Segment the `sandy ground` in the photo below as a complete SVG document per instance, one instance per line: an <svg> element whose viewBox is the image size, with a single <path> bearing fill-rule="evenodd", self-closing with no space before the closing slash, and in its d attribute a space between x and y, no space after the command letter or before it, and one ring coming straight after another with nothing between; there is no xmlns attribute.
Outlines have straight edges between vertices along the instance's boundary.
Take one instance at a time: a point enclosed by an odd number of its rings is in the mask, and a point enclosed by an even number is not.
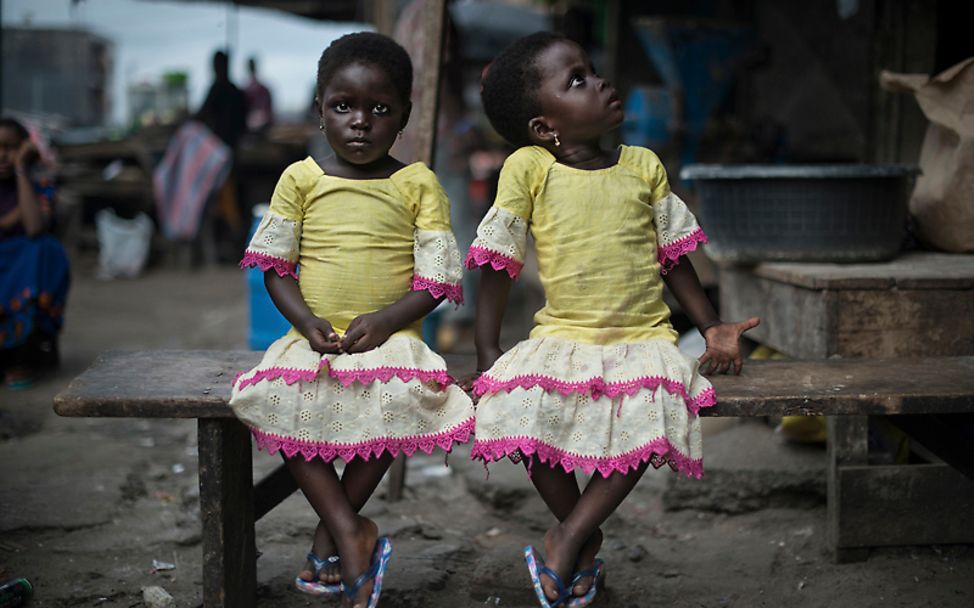
<svg viewBox="0 0 974 608"><path fill-rule="evenodd" d="M32 606L142 606L142 587L160 585L175 597L177 606L199 606L201 601L201 558L194 422L58 418L51 410L51 397L105 349L244 348L246 343L246 287L241 273L231 267L193 272L159 268L134 281L98 282L83 261L76 271L63 342L63 368L24 392L0 391L0 579L25 575L36 585ZM759 606L966 607L974 606L974 548L966 546L875 549L865 563L833 565L825 547L824 450L782 445L764 423L724 421L709 426L705 447L709 475L702 481L678 480L668 471L651 471L605 527L607 538L601 555L607 564L607 588L595 605L627 608ZM456 451L445 468L442 454L410 460L406 498L399 503L386 503L382 487L365 510L393 540L395 550L381 605L388 607L535 606L520 550L527 543L538 543L552 521L520 468L506 462L494 465L487 480L482 466L468 461L465 449ZM259 607L292 607L328 604L297 593L290 584L308 549L315 519L298 493L258 523ZM257 474L272 469L279 461L262 453L255 456ZM176 567L154 572L153 559Z"/></svg>

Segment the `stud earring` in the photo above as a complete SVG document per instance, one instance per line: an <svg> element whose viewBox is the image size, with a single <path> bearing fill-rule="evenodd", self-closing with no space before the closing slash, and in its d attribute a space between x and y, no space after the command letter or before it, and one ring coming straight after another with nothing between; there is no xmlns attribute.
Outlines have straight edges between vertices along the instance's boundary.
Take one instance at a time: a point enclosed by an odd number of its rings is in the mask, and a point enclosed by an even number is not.
<svg viewBox="0 0 974 608"><path fill-rule="evenodd" d="M554 136L554 143L556 147L560 146L561 144L557 133L555 133Z"/></svg>
<svg viewBox="0 0 974 608"><path fill-rule="evenodd" d="M319 130L324 134L326 131L323 121L320 121L319 126Z"/></svg>
<svg viewBox="0 0 974 608"><path fill-rule="evenodd" d="M403 130L399 130L398 132L397 139L401 139L403 135Z"/></svg>

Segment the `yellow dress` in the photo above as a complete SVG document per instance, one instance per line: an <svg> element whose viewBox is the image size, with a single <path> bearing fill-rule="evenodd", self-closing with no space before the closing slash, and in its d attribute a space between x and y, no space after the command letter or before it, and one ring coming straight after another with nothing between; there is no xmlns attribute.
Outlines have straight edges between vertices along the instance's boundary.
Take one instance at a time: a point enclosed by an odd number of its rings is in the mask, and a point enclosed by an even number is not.
<svg viewBox="0 0 974 608"><path fill-rule="evenodd" d="M296 277L309 309L330 322L341 336L355 317L389 306L411 290L424 290L458 303L462 301L460 256L449 223L449 203L434 174L421 163L410 164L385 179L355 180L326 175L315 160L308 158L287 168L277 184L269 209L250 242L241 264ZM473 406L465 393L452 383L443 360L420 340L421 320L393 334L384 344L366 353L322 355L312 350L307 340L293 328L269 347L259 365L234 379L230 403L236 415L252 430L259 448L323 460L369 458L387 452L413 454L417 449L430 453L436 446L449 451L456 442L468 442L473 426Z"/></svg>
<svg viewBox="0 0 974 608"><path fill-rule="evenodd" d="M706 238L692 214L668 186L665 170L655 154L644 148L622 146L617 164L604 169L588 171L561 165L544 148L522 147L508 158L501 172L496 201L482 221L465 263L471 268L487 264L516 278L523 263L529 230L533 237L546 304L537 314L529 337L504 354L474 385L478 395L476 435L472 455L485 461L534 454L546 464L608 475L615 471L624 473L647 460L657 467L665 463L698 478L702 473L701 437L698 410L716 403L712 385L698 373L696 361L681 354L663 297L662 274Z"/></svg>

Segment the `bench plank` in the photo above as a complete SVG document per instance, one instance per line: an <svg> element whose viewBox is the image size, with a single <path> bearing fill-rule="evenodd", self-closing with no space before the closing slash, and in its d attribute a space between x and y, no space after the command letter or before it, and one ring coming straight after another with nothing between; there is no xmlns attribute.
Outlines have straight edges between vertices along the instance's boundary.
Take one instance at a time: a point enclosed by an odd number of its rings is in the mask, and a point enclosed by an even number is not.
<svg viewBox="0 0 974 608"><path fill-rule="evenodd" d="M820 361L748 361L741 376L711 376L719 401L718 406L701 410L701 416L848 415L954 413L974 413L974 356L884 359L836 359ZM63 417L230 418L234 416L227 404L231 381L237 373L257 365L261 353L248 351L162 351L110 352L101 356L54 399L54 410ZM473 367L473 357L448 357L451 371L457 378Z"/></svg>

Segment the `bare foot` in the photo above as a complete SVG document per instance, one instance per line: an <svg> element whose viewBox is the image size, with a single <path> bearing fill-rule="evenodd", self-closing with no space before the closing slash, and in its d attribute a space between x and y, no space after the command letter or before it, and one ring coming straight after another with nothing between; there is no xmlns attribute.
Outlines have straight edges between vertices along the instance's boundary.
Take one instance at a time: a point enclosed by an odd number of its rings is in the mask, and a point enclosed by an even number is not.
<svg viewBox="0 0 974 608"><path fill-rule="evenodd" d="M544 557L546 566L557 574L565 584L569 583L572 573L572 569L579 557L579 543L566 534L560 525L550 528L546 533L544 539L545 552ZM542 573L542 587L547 598L552 601L557 600L559 596L558 589L554 579Z"/></svg>
<svg viewBox="0 0 974 608"><path fill-rule="evenodd" d="M372 556L378 537L378 528L374 521L361 516L356 516L354 529L346 536L339 540L341 552L341 574L344 584L350 586L364 573L370 568ZM368 604L374 581L370 580L363 585L353 600L343 595L342 604L343 608L365 608Z"/></svg>
<svg viewBox="0 0 974 608"><path fill-rule="evenodd" d="M336 546L323 522L319 521L315 531L312 551L319 559L323 560L338 554ZM339 583L342 578L338 563L329 563L320 570L319 581L325 584L333 585ZM314 577L314 564L309 560L305 564L298 576L304 581L312 581Z"/></svg>
<svg viewBox="0 0 974 608"><path fill-rule="evenodd" d="M597 529L588 539L582 547L578 556L578 560L575 566L577 572L593 568L595 559L601 547L603 539L603 535L601 530ZM575 584L572 589L573 595L580 597L585 595L591 586L593 581L592 577L584 577Z"/></svg>

